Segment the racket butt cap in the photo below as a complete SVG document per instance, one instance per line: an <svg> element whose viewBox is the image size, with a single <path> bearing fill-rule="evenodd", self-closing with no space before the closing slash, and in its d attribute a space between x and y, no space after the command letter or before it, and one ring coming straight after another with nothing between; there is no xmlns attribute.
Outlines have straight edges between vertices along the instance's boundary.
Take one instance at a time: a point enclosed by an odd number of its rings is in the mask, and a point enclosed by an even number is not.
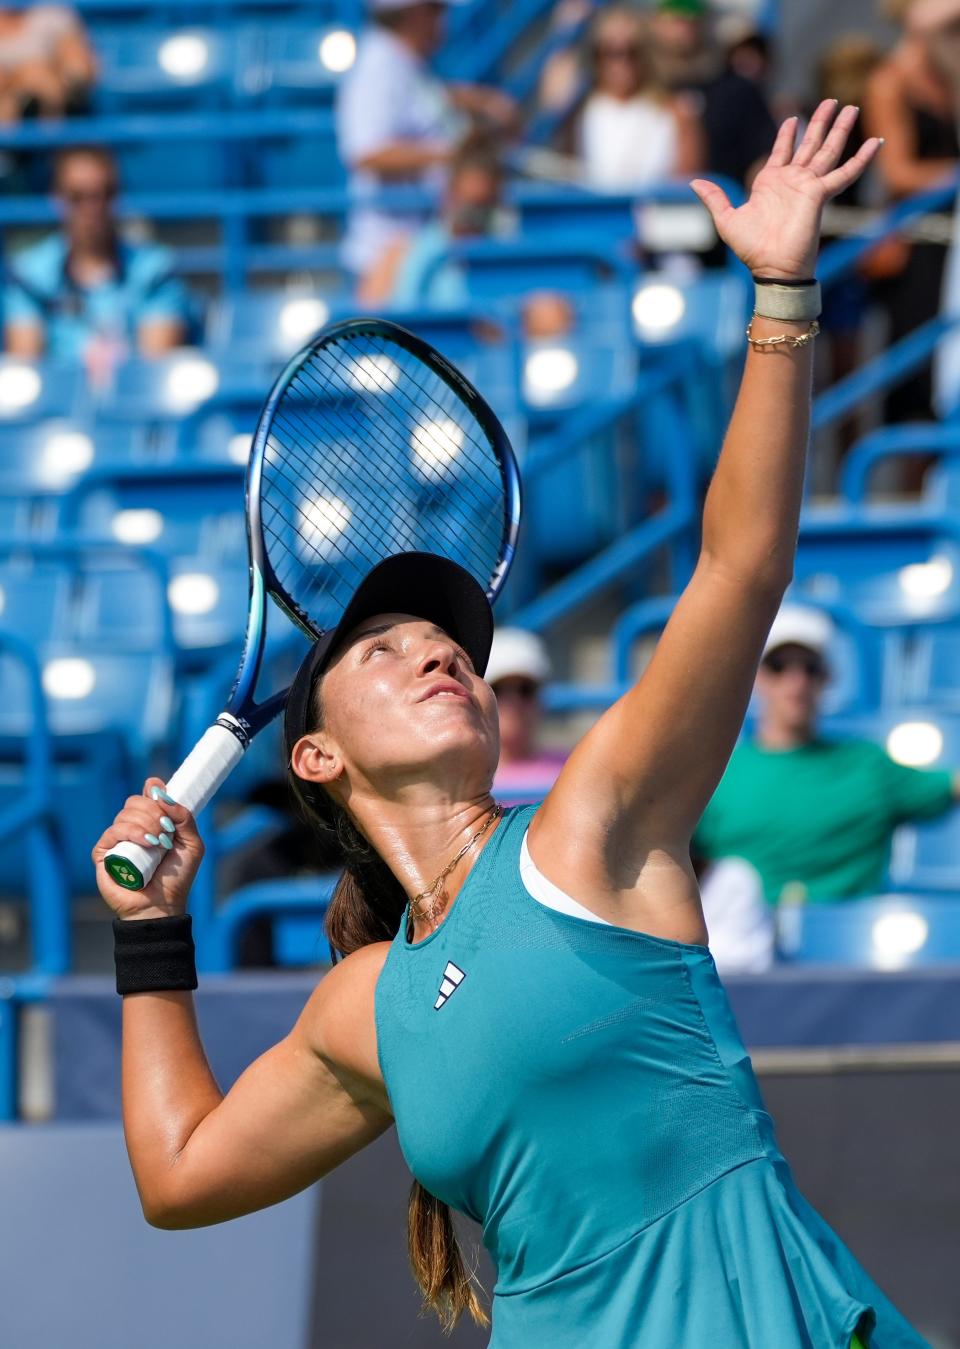
<svg viewBox="0 0 960 1349"><path fill-rule="evenodd" d="M138 891L144 888L144 878L139 869L128 859L116 853L110 853L104 859L104 866L107 873L114 882L123 888L133 891Z"/></svg>

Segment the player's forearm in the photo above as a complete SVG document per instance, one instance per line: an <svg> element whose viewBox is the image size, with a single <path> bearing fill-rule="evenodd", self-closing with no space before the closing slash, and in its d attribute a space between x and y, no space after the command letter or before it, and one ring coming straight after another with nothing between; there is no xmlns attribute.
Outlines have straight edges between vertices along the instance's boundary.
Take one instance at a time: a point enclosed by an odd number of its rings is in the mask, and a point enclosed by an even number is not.
<svg viewBox="0 0 960 1349"><path fill-rule="evenodd" d="M123 1007L122 1082L123 1115L126 1144L145 1215L151 1221L163 1218L170 1178L180 1155L197 1127L223 1099L209 1066L199 1035L192 994L185 992L127 994Z"/></svg>
<svg viewBox="0 0 960 1349"><path fill-rule="evenodd" d="M770 591L786 589L792 574L809 433L813 362L812 343L796 349L783 346L758 351L748 347L742 382L714 478L707 496L703 522L703 553L749 583ZM806 331L810 323L754 318L752 332L758 338Z"/></svg>

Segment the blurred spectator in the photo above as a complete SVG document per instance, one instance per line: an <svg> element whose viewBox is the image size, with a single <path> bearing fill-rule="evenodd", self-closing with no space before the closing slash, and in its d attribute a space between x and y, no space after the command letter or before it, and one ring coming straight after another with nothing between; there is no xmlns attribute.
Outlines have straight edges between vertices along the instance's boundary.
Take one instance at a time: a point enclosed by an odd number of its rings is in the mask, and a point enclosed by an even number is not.
<svg viewBox="0 0 960 1349"><path fill-rule="evenodd" d="M727 65L736 74L755 83L766 95L773 72L773 48L770 38L755 26L754 22L746 16L732 13L719 21L719 34Z"/></svg>
<svg viewBox="0 0 960 1349"><path fill-rule="evenodd" d="M651 53L642 16L630 9L614 8L602 12L594 24L590 48L592 86L580 115L578 141L587 183L598 188L628 191L677 175L691 174L702 168L705 151L702 128L689 98L669 93L656 83L651 65Z"/></svg>
<svg viewBox="0 0 960 1349"><path fill-rule="evenodd" d="M8 272L5 299L5 343L7 352L31 359L46 356L57 361L84 362L95 380L102 380L106 369L132 350L146 357L159 356L187 340L190 309L188 294L172 272L168 251L155 245L127 243L120 236L114 210L118 181L115 163L110 153L94 147L65 150L56 161L53 190L64 221L60 230L18 254Z"/></svg>
<svg viewBox="0 0 960 1349"><path fill-rule="evenodd" d="M422 227L413 237L402 235L389 246L358 288L358 298L369 307L385 302L397 307L459 308L469 301L466 279L461 268L447 255L457 240L488 236L502 200L504 170L495 145L488 137L469 135L458 148L450 165L441 219Z"/></svg>
<svg viewBox="0 0 960 1349"><path fill-rule="evenodd" d="M706 174L719 174L748 185L767 157L775 139L776 126L769 107L757 83L730 69L713 37L708 0L657 0L650 29L656 74L667 88L692 95L706 136Z"/></svg>
<svg viewBox="0 0 960 1349"><path fill-rule="evenodd" d="M902 22L903 30L897 45L874 71L868 83L864 108L864 133L887 138L883 154L876 159L875 171L890 201L901 200L937 183L959 167L960 147L957 128L958 82L950 31L960 18L960 0L887 0L886 13ZM946 252L942 243L897 241L882 254L884 276L877 280L877 294L890 314L889 342L898 340L938 313ZM931 378L929 365L891 391L885 402L885 420L896 422L931 417Z"/></svg>
<svg viewBox="0 0 960 1349"><path fill-rule="evenodd" d="M699 875L702 905L709 936L709 946L720 974L759 973L771 968L775 956L775 932L772 912L765 900L761 876L751 864L739 857L729 857L706 865Z"/></svg>
<svg viewBox="0 0 960 1349"><path fill-rule="evenodd" d="M726 772L698 827L693 850L707 861L733 857L745 859L759 872L767 902L828 902L877 894L884 886L893 830L904 821L936 818L951 808L960 793L960 777L948 771L922 771L898 764L877 745L864 741L826 739L817 732L820 703L829 675L827 657L833 634L831 622L819 611L787 604L776 618L765 648L755 687L760 706L755 739L737 746Z"/></svg>
<svg viewBox="0 0 960 1349"><path fill-rule="evenodd" d="M499 715L501 748L500 760L494 783L494 793L508 805L541 800L553 785L566 758L565 754L537 749L542 712L541 690L550 673L550 664L544 645L537 636L520 628L503 628L496 631L485 678L496 694Z"/></svg>
<svg viewBox="0 0 960 1349"><path fill-rule="evenodd" d="M572 332L576 326L577 317L575 308L567 296L556 291L535 291L525 297L521 312L521 322L523 337L529 344L556 339Z"/></svg>
<svg viewBox="0 0 960 1349"><path fill-rule="evenodd" d="M414 232L422 217L377 207L369 200L386 187L400 185L442 188L444 167L463 128L462 114L503 130L515 126L516 104L500 91L468 85L443 84L430 72L429 61L442 44L446 5L432 0L370 0L373 22L362 36L356 62L338 90L337 133L340 156L350 172L350 186L357 203L349 218L343 249L344 265L359 278L371 271L387 249Z"/></svg>
<svg viewBox="0 0 960 1349"><path fill-rule="evenodd" d="M79 16L65 6L39 4L19 9L0 7L0 121L10 123L29 116L56 117L87 110L96 73L96 62Z"/></svg>

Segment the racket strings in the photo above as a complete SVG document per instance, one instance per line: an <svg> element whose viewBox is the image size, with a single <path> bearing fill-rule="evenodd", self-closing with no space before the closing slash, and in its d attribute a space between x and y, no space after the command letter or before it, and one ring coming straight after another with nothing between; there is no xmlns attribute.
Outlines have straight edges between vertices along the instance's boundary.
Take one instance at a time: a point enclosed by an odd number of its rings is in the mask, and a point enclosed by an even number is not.
<svg viewBox="0 0 960 1349"><path fill-rule="evenodd" d="M322 537L322 547L309 538L300 529L299 534L302 546L314 553L318 562L328 561L331 550L337 554L340 561L352 566L359 579L369 570L369 565L362 565L341 546L336 538ZM357 479L352 485L353 493L364 508L367 518L375 518L383 508L382 500L361 488L364 479ZM401 524L402 518L395 515L391 523L397 537L394 551L407 551L419 546L419 539L409 528ZM289 436L287 442L291 447L288 457L301 474L311 470L310 461L302 454L297 454L292 450L293 438ZM343 427L330 422L329 417L321 416L316 418L317 424L310 428L316 441L318 430L329 429L342 436ZM285 501L296 509L302 509L302 495L299 501L285 493ZM288 583L293 559L287 556L287 565L280 580ZM279 425L293 432L292 418L277 418ZM297 491L301 493L303 479L288 475L291 481L295 482ZM357 433L369 436L369 428L359 423L356 429ZM331 484L327 481L321 485L323 490L330 491ZM402 489L403 485L395 476L395 487ZM330 502L328 498L321 497L317 500ZM389 466L389 458L380 467ZM274 536L283 542L282 537L274 532ZM352 409L347 405L346 412L352 413ZM321 488L319 481L316 485L318 492ZM348 543L356 543L352 538Z"/></svg>
<svg viewBox="0 0 960 1349"><path fill-rule="evenodd" d="M278 583L306 616L323 624L323 605L341 605L374 563L393 553L421 549L455 557L488 589L501 558L506 531L504 470L489 437L469 407L446 380L396 343L362 338L315 350L294 377L276 411L264 458L261 504L266 549Z"/></svg>
<svg viewBox="0 0 960 1349"><path fill-rule="evenodd" d="M491 520L490 507L502 497L502 486L499 482L487 484L487 489L479 493L470 477L460 475L456 484L458 492L475 506L485 523ZM421 473L414 487L421 512L425 506L432 507L451 491L451 485L438 470L428 464L426 478ZM409 487L409 476L401 475L391 454L392 443L379 427L367 424L357 428L360 434L373 432L374 439L385 452L378 466L392 475L400 492ZM419 452L420 438L417 433L424 426L421 421L409 437L410 450L415 454ZM461 429L459 423L454 422L453 414L460 409L438 401L438 405L451 424ZM472 458L474 462L480 452L485 454L485 468L490 462L489 446L483 447L471 437L476 448ZM406 401L410 406L411 415L418 415L421 408L407 397ZM499 542L500 529L495 513L492 518L498 536L493 542L495 547ZM479 546L476 551L478 564L487 550ZM447 390L450 401L457 397L451 391ZM356 409L348 407L348 413L353 414ZM413 545L417 547L417 539L413 538Z"/></svg>
<svg viewBox="0 0 960 1349"><path fill-rule="evenodd" d="M472 463L482 462L485 466L492 465L489 443L470 434L470 422L463 417L464 406L454 391L438 377L434 376L434 387L427 389L415 378L410 369L403 369L408 383L413 384L423 395L424 400L433 402L441 413L441 418L434 418L434 424L444 420L449 421L463 438L470 441L471 454L467 456L467 462ZM436 475L424 480L438 495L449 489L449 483L438 470L434 471L433 466L425 463L422 470ZM398 381L395 391L397 396L408 405L412 416L422 417L421 405L415 402ZM432 423L421 421L411 435L411 442L425 426L428 432ZM390 393L391 385L379 385L384 395ZM411 359L411 363L415 369L418 364ZM486 493L483 502L477 504L486 504Z"/></svg>

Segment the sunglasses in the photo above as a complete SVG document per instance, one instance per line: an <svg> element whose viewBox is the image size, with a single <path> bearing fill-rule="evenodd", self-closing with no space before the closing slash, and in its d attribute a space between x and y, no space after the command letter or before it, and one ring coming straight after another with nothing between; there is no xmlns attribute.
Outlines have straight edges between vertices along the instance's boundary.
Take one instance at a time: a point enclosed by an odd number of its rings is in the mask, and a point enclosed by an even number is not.
<svg viewBox="0 0 960 1349"><path fill-rule="evenodd" d="M500 681L494 686L494 692L497 699L513 697L525 701L531 701L537 698L540 686L534 680L520 679L509 679Z"/></svg>
<svg viewBox="0 0 960 1349"><path fill-rule="evenodd" d="M827 670L823 661L817 656L790 655L774 652L762 661L764 669L775 676L779 676L789 670L800 670L809 678L815 680L821 680L826 678Z"/></svg>
<svg viewBox="0 0 960 1349"><path fill-rule="evenodd" d="M87 203L100 203L113 200L117 194L117 189L113 186L97 189L78 189L65 191L62 195L65 201L70 205L81 205Z"/></svg>
<svg viewBox="0 0 960 1349"><path fill-rule="evenodd" d="M641 57L641 52L636 46L618 45L609 44L596 47L595 53L597 60L612 60L639 61Z"/></svg>

